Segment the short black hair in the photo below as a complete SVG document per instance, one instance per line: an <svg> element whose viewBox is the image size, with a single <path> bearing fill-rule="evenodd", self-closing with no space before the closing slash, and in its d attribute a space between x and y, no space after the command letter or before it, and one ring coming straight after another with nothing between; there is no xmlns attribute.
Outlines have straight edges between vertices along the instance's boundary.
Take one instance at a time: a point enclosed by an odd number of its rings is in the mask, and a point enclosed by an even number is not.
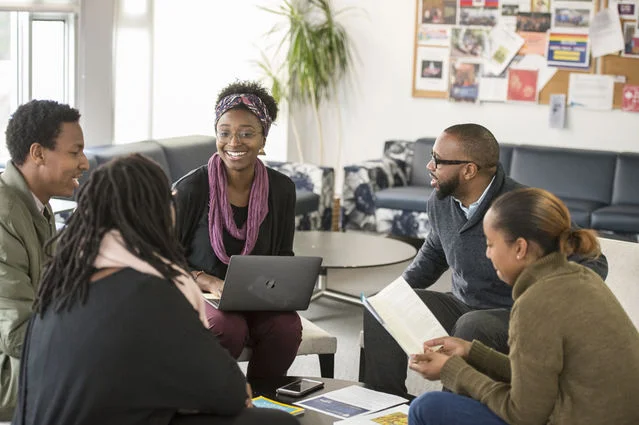
<svg viewBox="0 0 639 425"><path fill-rule="evenodd" d="M73 108L66 104L62 104L51 100L33 100L18 107L10 119L6 129L6 144L12 160L16 166L24 165L32 144L37 143L50 150L55 149L55 142L61 131L62 123L77 123L81 116L78 110Z"/></svg>
<svg viewBox="0 0 639 425"><path fill-rule="evenodd" d="M486 128L478 124L471 123L452 125L443 131L447 134L453 136L457 139L468 158L470 159L482 168L491 168L496 166L499 161L499 146L497 141L493 134Z"/></svg>
<svg viewBox="0 0 639 425"><path fill-rule="evenodd" d="M237 81L230 84L221 90L217 97L216 106L224 97L235 94L252 94L260 98L266 107L272 122L276 120L278 109L277 103L272 95L260 83L253 81ZM239 104L238 106L232 109L240 108L249 109L243 104Z"/></svg>

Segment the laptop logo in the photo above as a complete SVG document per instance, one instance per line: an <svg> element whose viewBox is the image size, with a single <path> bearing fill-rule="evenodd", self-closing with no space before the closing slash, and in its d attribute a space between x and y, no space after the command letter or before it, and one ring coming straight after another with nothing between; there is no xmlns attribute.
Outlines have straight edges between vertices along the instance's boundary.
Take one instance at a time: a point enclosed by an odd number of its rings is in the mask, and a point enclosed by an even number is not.
<svg viewBox="0 0 639 425"><path fill-rule="evenodd" d="M276 283L275 279L268 279L265 284L267 288L273 289L275 287Z"/></svg>

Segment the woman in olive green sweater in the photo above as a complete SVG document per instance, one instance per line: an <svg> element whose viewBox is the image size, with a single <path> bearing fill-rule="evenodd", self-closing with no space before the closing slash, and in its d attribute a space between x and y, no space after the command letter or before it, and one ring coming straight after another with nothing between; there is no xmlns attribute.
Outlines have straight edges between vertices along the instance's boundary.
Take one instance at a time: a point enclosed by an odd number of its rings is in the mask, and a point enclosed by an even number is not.
<svg viewBox="0 0 639 425"><path fill-rule="evenodd" d="M639 425L639 333L615 297L598 275L584 267L566 260L566 254L599 255L599 247L595 234L588 230L570 230L570 213L558 198L544 190L528 188L513 191L497 199L483 221L488 246L486 252L501 279L513 287L514 304L511 313L509 336L510 355L506 356L488 348L477 341L470 343L450 336L425 342L425 353L411 356L410 367L428 379L439 380L454 393L434 392L424 394L410 405L410 425L457 424L558 424L597 424ZM437 345L444 345L437 353L429 349Z"/></svg>

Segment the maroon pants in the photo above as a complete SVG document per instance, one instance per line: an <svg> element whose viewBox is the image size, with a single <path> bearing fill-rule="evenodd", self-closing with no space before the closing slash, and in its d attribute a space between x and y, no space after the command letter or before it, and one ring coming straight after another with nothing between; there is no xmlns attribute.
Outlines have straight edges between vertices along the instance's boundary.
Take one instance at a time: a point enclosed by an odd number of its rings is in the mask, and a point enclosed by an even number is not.
<svg viewBox="0 0 639 425"><path fill-rule="evenodd" d="M210 329L218 338L222 346L226 348L234 358L238 358L246 345L252 349L252 354L248 367L247 378L259 378L284 376L295 358L301 339L302 330L300 318L296 312L221 312L205 302L206 314Z"/></svg>

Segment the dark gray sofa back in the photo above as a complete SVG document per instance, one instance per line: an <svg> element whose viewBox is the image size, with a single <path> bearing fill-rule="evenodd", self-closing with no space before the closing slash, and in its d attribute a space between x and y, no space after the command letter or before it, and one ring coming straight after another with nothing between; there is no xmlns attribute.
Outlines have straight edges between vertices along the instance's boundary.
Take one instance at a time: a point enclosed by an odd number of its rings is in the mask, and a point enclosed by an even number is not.
<svg viewBox="0 0 639 425"><path fill-rule="evenodd" d="M518 146L513 152L510 170L510 177L519 182L526 185L545 189L562 198L569 198L594 201L609 205L612 195L612 186L617 154L612 152L525 146Z"/></svg>
<svg viewBox="0 0 639 425"><path fill-rule="evenodd" d="M430 187L430 180L429 172L427 168L427 165L430 160L433 147L436 139L434 138L419 138L414 145L414 151L412 167L409 185L415 186Z"/></svg>
<svg viewBox="0 0 639 425"><path fill-rule="evenodd" d="M206 164L209 159L216 151L216 139L212 136L200 136L194 135L188 136L163 139L158 139L157 141L164 151L172 179L172 181L176 181L194 169Z"/></svg>
<svg viewBox="0 0 639 425"><path fill-rule="evenodd" d="M86 149L86 152L94 157L98 166L103 164L115 157L135 153L139 153L152 159L158 163L165 173L169 181L172 181L173 176L171 174L167 159L163 149L156 141L143 141L128 144L114 145L109 145Z"/></svg>
<svg viewBox="0 0 639 425"><path fill-rule="evenodd" d="M613 189L612 202L613 205L639 205L639 154L635 153L621 153L617 158Z"/></svg>

